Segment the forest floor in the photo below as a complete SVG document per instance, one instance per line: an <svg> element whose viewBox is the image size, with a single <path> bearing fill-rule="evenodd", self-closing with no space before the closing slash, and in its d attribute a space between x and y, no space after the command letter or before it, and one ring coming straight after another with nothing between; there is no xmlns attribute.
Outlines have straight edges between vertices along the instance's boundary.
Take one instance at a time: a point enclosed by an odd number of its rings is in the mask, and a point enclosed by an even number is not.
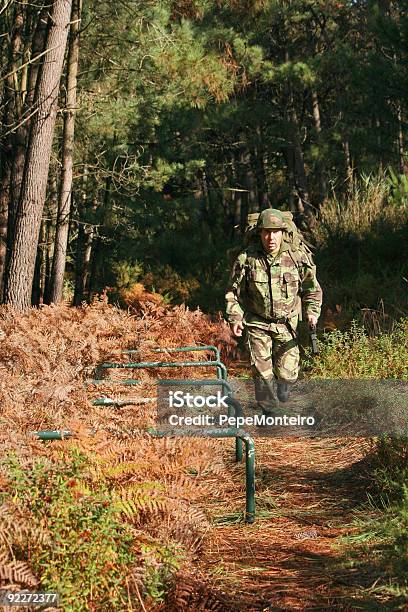
<svg viewBox="0 0 408 612"><path fill-rule="evenodd" d="M396 593L378 561L382 546L373 537L368 544L361 545L361 526L377 520L381 513L370 500L373 478L370 468L371 440L359 438L255 438L256 460L256 519L253 525L244 524L242 520L245 497L245 466L235 464L231 442L223 440L223 460L232 472L232 478L214 481L215 498L209 498L202 508L211 519L211 527L204 538L193 574L181 576L169 600L182 602L192 610L251 611L340 610L406 610L406 600ZM244 373L246 367L240 367L238 374Z"/></svg>
<svg viewBox="0 0 408 612"><path fill-rule="evenodd" d="M225 609L246 610L272 610L379 609L381 599L370 593L370 588L381 584L377 568L368 561L355 567L344 555L344 546L338 545L340 538L356 531L355 519L362 516L362 506L367 501L364 468L366 451L359 442L342 439L292 439L256 439L256 490L257 520L252 526L233 522L234 513L237 509L238 491L223 490L228 503L211 500L205 505L215 523L207 535L198 564L199 573L212 583L213 587L226 593Z"/></svg>

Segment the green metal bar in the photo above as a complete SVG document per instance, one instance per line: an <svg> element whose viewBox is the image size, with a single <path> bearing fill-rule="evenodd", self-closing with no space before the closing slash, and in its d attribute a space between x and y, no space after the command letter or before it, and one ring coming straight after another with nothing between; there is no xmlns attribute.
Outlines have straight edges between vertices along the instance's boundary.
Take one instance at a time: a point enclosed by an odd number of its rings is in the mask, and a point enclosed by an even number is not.
<svg viewBox="0 0 408 612"><path fill-rule="evenodd" d="M194 385L213 386L221 386L226 389L227 394L229 395L228 402L234 409L234 414L229 414L229 416L243 416L243 411L241 403L232 397L232 393L233 393L231 385L225 380L191 379L161 379L159 383L168 386ZM241 462L243 457L243 451L242 440L237 437L235 441L235 454L237 462Z"/></svg>
<svg viewBox="0 0 408 612"><path fill-rule="evenodd" d="M39 431L34 431L30 433L37 437L41 440L47 441L48 440L62 440L70 438L74 436L74 433L69 431L47 430L43 430Z"/></svg>
<svg viewBox="0 0 408 612"><path fill-rule="evenodd" d="M162 384L166 386L173 386L190 385L217 386L221 386L231 396L233 392L231 385L227 380L221 379L159 379L159 384Z"/></svg>
<svg viewBox="0 0 408 612"><path fill-rule="evenodd" d="M221 378L226 381L227 377L227 368L221 361L186 361L182 362L142 362L118 363L108 362L98 365L95 371L98 376L101 369L135 369L156 368L167 367L171 368L178 367L209 367L216 366L217 372L221 372Z"/></svg>
<svg viewBox="0 0 408 612"><path fill-rule="evenodd" d="M119 380L104 378L100 378L102 379L90 379L85 381L85 385L94 385L106 383L111 384L117 384L126 385L130 386L140 384L142 381L139 379L129 379Z"/></svg>
<svg viewBox="0 0 408 612"><path fill-rule="evenodd" d="M219 349L213 345L204 345L202 346L187 346L171 348L162 347L158 348L148 349L152 352L159 353L163 353L167 352L171 353L182 352L211 351L214 352L215 360L221 361ZM122 352L126 354L139 353L141 349L127 349L122 351Z"/></svg>
<svg viewBox="0 0 408 612"><path fill-rule="evenodd" d="M155 398L140 398L130 399L132 398L122 400L103 397L93 400L92 404L95 406L111 406L122 407L127 405L131 405L146 404L150 402L155 400Z"/></svg>
<svg viewBox="0 0 408 612"><path fill-rule="evenodd" d="M162 347L150 349L151 352L160 353L171 353L186 352L209 351L214 352L215 360L221 362L220 352L218 348L213 345L205 345L203 346L188 346L171 348L167 347ZM141 349L127 349L122 351L125 354L130 354L139 353ZM221 368L217 366L217 373L219 378L223 378L223 373Z"/></svg>
<svg viewBox="0 0 408 612"><path fill-rule="evenodd" d="M234 437L238 438L244 442L245 446L246 474L246 502L245 523L253 523L256 515L255 504L255 445L252 437L242 430L235 428L229 428L225 429L217 428L213 429L203 429L196 433L189 431L177 429L168 432L149 430L151 435L159 437L179 436L182 437L197 435L218 438Z"/></svg>

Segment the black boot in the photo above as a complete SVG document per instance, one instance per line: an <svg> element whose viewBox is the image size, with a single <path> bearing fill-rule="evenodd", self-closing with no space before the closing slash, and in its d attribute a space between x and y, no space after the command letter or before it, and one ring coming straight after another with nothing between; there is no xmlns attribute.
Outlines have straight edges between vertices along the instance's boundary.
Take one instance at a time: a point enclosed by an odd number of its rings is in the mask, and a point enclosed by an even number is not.
<svg viewBox="0 0 408 612"><path fill-rule="evenodd" d="M277 395L280 402L287 402L289 398L290 394L290 383L286 381L282 380L278 380L277 383Z"/></svg>
<svg viewBox="0 0 408 612"><path fill-rule="evenodd" d="M255 388L255 395L258 407L261 409L264 414L271 413L277 408L279 407L279 401L276 394L276 385L274 379L268 380L256 377L254 378Z"/></svg>

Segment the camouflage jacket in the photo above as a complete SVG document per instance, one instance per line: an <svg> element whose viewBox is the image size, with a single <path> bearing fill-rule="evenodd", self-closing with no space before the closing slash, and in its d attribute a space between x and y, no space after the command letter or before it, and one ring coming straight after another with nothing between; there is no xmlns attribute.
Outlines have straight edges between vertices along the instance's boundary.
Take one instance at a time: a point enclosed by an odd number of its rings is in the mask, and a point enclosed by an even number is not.
<svg viewBox="0 0 408 612"><path fill-rule="evenodd" d="M260 319L259 323L278 318L294 318L300 311L300 298L307 314L313 314L319 317L322 303L322 291L317 279L315 266L307 254L299 252L293 257L288 243L283 242L279 254L274 257L265 253L261 243L251 245L239 254L233 266L232 272L226 295L226 311L228 322L233 323L245 321L254 324Z"/></svg>

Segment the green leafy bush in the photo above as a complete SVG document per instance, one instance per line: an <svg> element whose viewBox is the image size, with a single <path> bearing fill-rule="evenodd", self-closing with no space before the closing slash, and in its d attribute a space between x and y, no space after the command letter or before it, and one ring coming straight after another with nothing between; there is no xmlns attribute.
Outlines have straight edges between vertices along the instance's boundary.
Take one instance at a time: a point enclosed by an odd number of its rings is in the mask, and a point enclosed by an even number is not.
<svg viewBox="0 0 408 612"><path fill-rule="evenodd" d="M375 337L368 336L363 326L353 322L349 330L345 331L338 330L325 334L320 342L320 355L312 361L307 361L308 371L308 376L314 378L353 378L357 379L366 378L385 379L389 378L404 379L408 378L408 319L404 319L395 325L393 331L389 333L381 333Z"/></svg>
<svg viewBox="0 0 408 612"><path fill-rule="evenodd" d="M32 521L47 532L49 544L45 546L34 542L27 542L31 566L40 580L42 589L59 593L64 610L109 609L125 609L128 598L125 580L129 567L136 561L132 545L133 538L128 526L120 524L118 513L111 501L108 491L103 486L97 491L87 491L83 479L83 473L86 467L84 457L74 452L71 461L64 464L54 463L47 459L36 459L30 469L25 468L16 456L10 456L2 462L9 482L10 493L15 504L32 517Z"/></svg>

